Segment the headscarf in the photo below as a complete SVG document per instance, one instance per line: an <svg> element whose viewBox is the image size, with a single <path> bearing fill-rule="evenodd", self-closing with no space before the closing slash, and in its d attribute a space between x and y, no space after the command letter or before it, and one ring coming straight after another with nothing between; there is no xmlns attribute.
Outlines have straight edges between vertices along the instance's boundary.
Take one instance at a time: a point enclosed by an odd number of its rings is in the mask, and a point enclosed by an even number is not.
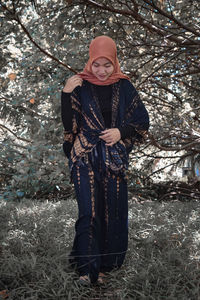
<svg viewBox="0 0 200 300"><path fill-rule="evenodd" d="M89 48L89 59L84 69L81 73L77 73L81 78L90 82L91 83L98 85L109 85L119 81L119 79L129 79L129 77L122 73L117 56L117 50L115 42L109 37L107 36L99 36L92 40L92 41ZM100 81L92 72L92 63L100 57L103 57L111 61L114 67L113 73L104 81Z"/></svg>

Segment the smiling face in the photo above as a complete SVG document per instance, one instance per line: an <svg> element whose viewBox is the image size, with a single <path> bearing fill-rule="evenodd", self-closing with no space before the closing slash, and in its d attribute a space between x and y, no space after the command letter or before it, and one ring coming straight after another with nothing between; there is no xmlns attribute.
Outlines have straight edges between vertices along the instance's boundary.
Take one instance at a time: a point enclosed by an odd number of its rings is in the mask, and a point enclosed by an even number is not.
<svg viewBox="0 0 200 300"><path fill-rule="evenodd" d="M92 71L93 75L101 81L106 81L110 76L113 72L114 71L114 67L110 60L107 59L103 57L95 60L92 64Z"/></svg>

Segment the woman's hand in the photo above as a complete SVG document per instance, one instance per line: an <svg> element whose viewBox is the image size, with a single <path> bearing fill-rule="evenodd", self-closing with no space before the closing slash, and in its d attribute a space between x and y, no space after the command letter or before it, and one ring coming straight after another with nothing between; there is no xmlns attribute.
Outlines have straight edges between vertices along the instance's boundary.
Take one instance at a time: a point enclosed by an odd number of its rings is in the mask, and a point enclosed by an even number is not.
<svg viewBox="0 0 200 300"><path fill-rule="evenodd" d="M66 81L65 86L63 89L63 92L70 93L78 86L82 86L82 81L83 81L81 77L77 75L75 75L71 77Z"/></svg>
<svg viewBox="0 0 200 300"><path fill-rule="evenodd" d="M117 128L110 128L112 129L107 129L101 132L100 138L104 140L105 141L107 146L112 146L121 139L121 135L119 129Z"/></svg>

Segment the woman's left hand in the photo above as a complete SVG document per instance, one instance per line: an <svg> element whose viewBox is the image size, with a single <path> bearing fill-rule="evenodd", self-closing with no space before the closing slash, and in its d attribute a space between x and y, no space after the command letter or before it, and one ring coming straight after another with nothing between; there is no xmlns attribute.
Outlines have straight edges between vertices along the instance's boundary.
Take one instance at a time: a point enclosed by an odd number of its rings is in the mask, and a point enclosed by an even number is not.
<svg viewBox="0 0 200 300"><path fill-rule="evenodd" d="M117 128L109 128L111 129L107 129L101 132L101 134L102 135L98 136L106 142L106 146L112 146L121 139L121 135L119 129Z"/></svg>

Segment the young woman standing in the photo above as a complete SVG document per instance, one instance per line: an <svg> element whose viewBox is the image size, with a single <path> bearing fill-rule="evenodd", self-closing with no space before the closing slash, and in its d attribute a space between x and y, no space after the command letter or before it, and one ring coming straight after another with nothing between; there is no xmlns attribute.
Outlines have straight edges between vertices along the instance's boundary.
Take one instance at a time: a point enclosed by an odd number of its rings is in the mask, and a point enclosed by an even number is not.
<svg viewBox="0 0 200 300"><path fill-rule="evenodd" d="M128 77L121 72L117 56L116 43L109 36L99 36L91 42L89 50L89 59L83 71L77 75L71 77L67 80L62 92L61 103L62 119L65 131L63 149L69 160L69 165L77 199L79 214L75 227L76 233L70 258L70 262L76 265L80 278L80 282L96 283L105 273L121 266L124 260L128 242L128 208L127 185L125 173L128 167L128 156L135 142L142 139L143 134L148 130L149 124L148 114L135 89Z"/></svg>

